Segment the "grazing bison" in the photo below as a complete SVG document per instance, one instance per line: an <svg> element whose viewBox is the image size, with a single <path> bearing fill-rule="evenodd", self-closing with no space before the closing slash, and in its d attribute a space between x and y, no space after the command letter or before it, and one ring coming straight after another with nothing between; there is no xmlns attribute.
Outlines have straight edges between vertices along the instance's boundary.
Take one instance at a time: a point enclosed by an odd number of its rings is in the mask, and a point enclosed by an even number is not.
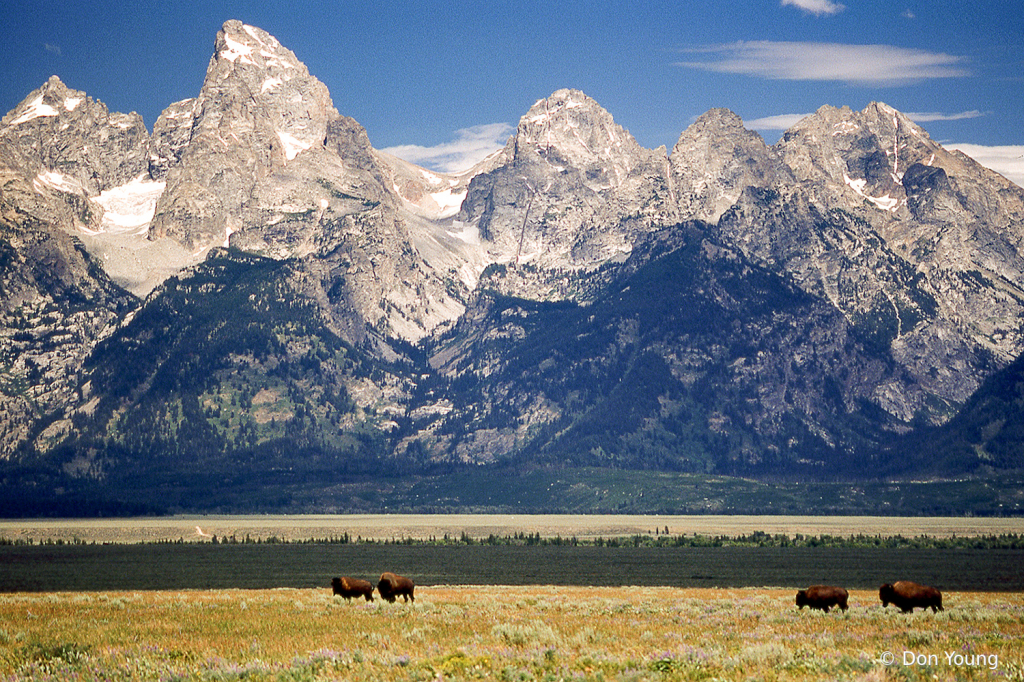
<svg viewBox="0 0 1024 682"><path fill-rule="evenodd" d="M893 584L885 584L880 587L879 595L883 608L887 607L889 603L896 605L904 613L911 613L916 606L925 609L931 607L934 613L943 609L940 591L933 587L919 585L909 581L899 581Z"/></svg>
<svg viewBox="0 0 1024 682"><path fill-rule="evenodd" d="M354 597L364 596L367 601L373 601L373 585L369 581L347 577L335 577L332 581L333 594L343 596L347 601Z"/></svg>
<svg viewBox="0 0 1024 682"><path fill-rule="evenodd" d="M815 609L821 609L827 614L832 606L836 606L845 612L848 608L848 592L844 588L832 586L816 585L804 590L798 590L796 597L796 605L801 609L805 606Z"/></svg>
<svg viewBox="0 0 1024 682"><path fill-rule="evenodd" d="M398 596L402 596L406 602L411 601L415 602L414 595L414 585L413 581L405 577L389 572L385 572L381 576L377 586L378 591L381 597L387 601L393 603Z"/></svg>

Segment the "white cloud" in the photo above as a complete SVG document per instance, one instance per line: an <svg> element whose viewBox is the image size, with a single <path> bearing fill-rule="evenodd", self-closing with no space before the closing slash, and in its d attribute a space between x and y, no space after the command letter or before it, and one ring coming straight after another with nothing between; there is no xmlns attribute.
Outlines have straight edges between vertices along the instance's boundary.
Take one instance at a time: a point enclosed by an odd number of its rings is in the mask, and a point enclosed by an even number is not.
<svg viewBox="0 0 1024 682"><path fill-rule="evenodd" d="M754 130L787 130L810 113L800 114L780 114L744 121L746 128ZM953 121L969 119L985 116L983 112L975 110L951 113L935 112L904 112L907 117L918 123L924 123L938 121Z"/></svg>
<svg viewBox="0 0 1024 682"><path fill-rule="evenodd" d="M986 115L977 110L972 110L963 112L953 113L929 112L906 112L905 115L915 122L920 123L936 121L949 121L969 119Z"/></svg>
<svg viewBox="0 0 1024 682"><path fill-rule="evenodd" d="M861 85L903 85L926 79L960 77L970 75L970 71L964 66L965 58L946 54L886 45L860 45L802 42L740 41L734 43L687 50L691 53L710 55L710 60L678 62L678 66L718 72L741 74L780 80L838 81Z"/></svg>
<svg viewBox="0 0 1024 682"><path fill-rule="evenodd" d="M505 123L495 123L475 126L457 131L455 140L430 147L415 145L401 145L382 149L386 152L405 160L439 172L454 173L467 170L490 154L503 147L508 137L514 129L512 125Z"/></svg>
<svg viewBox="0 0 1024 682"><path fill-rule="evenodd" d="M845 10L845 5L827 0L781 0L781 6L795 6L807 12L819 16L836 14Z"/></svg>
<svg viewBox="0 0 1024 682"><path fill-rule="evenodd" d="M810 113L801 114L785 114L775 115L744 121L745 127L754 130L787 130ZM955 121L976 118L986 115L978 110L961 112L950 113L936 112L905 112L905 116L918 123L922 123L938 121Z"/></svg>
<svg viewBox="0 0 1024 682"><path fill-rule="evenodd" d="M961 151L982 165L999 173L1019 186L1024 187L1024 145L988 146L965 143L943 144L946 149Z"/></svg>
<svg viewBox="0 0 1024 682"><path fill-rule="evenodd" d="M787 130L804 118L810 114L781 114L744 121L745 127L752 130Z"/></svg>

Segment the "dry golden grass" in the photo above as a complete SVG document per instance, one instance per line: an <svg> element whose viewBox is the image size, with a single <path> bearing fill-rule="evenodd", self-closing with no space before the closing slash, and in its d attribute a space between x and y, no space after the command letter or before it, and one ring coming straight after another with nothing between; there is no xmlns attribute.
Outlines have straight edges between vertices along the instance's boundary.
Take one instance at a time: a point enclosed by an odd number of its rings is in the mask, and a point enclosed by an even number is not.
<svg viewBox="0 0 1024 682"><path fill-rule="evenodd" d="M93 519L0 519L0 537L11 540L108 542L129 543L184 540L209 541L197 533L197 525L204 533L225 537L277 538L291 541L340 536L347 533L353 538L385 540L396 538L428 539L466 534L473 538L537 533L546 538L558 536L586 539L652 534L667 529L671 535L724 535L731 538L757 531L773 534L818 536L824 534L846 537L860 534L944 537L970 537L1024 532L1024 519L1017 517L901 517L726 515L574 515L508 514L359 514L351 515L188 516Z"/></svg>
<svg viewBox="0 0 1024 682"><path fill-rule="evenodd" d="M947 593L945 612L904 614L881 609L875 592L853 591L847 614L796 610L793 590L472 586L418 588L416 604L345 601L324 590L260 590L0 595L0 679L391 680L641 680L1024 679L1024 594ZM881 662L886 651L894 655L894 666ZM914 665L903 665L907 651L915 655Z"/></svg>

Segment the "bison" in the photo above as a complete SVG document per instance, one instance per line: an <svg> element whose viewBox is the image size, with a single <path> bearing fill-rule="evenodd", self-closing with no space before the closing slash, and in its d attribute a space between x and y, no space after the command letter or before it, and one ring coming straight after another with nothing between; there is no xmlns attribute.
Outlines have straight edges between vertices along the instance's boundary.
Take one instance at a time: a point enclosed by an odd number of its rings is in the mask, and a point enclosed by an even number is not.
<svg viewBox="0 0 1024 682"><path fill-rule="evenodd" d="M887 607L889 603L896 605L904 613L911 613L916 606L925 609L931 607L934 612L943 610L941 592L933 587L920 585L909 581L899 581L893 584L883 584L879 590L879 595L883 608Z"/></svg>
<svg viewBox="0 0 1024 682"><path fill-rule="evenodd" d="M796 595L796 605L801 609L805 606L815 609L819 609L828 614L831 607L836 606L845 612L848 608L848 593L846 589L840 587L820 585L814 585L805 590L799 590Z"/></svg>
<svg viewBox="0 0 1024 682"><path fill-rule="evenodd" d="M408 578L389 572L385 572L381 576L377 586L378 591L381 597L387 601L393 603L398 596L402 596L406 602L411 601L415 602L414 595L414 582Z"/></svg>
<svg viewBox="0 0 1024 682"><path fill-rule="evenodd" d="M373 601L373 585L369 581L347 577L335 577L332 581L332 586L334 595L339 595L348 600L354 597L364 596L367 601Z"/></svg>

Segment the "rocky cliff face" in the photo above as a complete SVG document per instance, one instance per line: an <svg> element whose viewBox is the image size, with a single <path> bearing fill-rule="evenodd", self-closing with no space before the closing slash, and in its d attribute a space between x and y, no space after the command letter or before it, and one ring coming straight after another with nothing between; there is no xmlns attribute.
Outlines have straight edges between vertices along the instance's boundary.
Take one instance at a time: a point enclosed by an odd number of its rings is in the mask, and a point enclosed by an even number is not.
<svg viewBox="0 0 1024 682"><path fill-rule="evenodd" d="M516 133L503 151L498 168L474 177L457 219L477 229L494 262L533 266L547 270L592 268L627 255L638 235L671 222L677 216L668 191L668 164L663 150L645 150L594 101L579 91L561 90L535 104L521 120Z"/></svg>
<svg viewBox="0 0 1024 682"><path fill-rule="evenodd" d="M232 235L245 229L247 234L239 237L248 247L279 255L302 255L307 248L305 236L330 206L329 190L316 184L317 166L330 162L324 148L328 118L337 116L325 87L276 39L260 30L231 20L219 31L202 90L194 102L179 103L161 116L160 159L177 159L175 164L168 163L166 191L159 201L150 231L157 237L170 236L192 249L228 245ZM339 168L322 169L324 176L338 175Z"/></svg>
<svg viewBox="0 0 1024 682"><path fill-rule="evenodd" d="M741 118L726 109L714 109L703 115L682 133L671 153L671 176L674 200L681 216L716 224L724 213L736 204L747 187L764 188L793 181L788 168L782 161L778 153L767 146L758 134L744 129Z"/></svg>
<svg viewBox="0 0 1024 682"><path fill-rule="evenodd" d="M173 105L161 117L154 132L154 167L165 170L167 187L157 205L150 231L151 238L170 237L192 251L225 246L278 259L298 259L304 263L303 290L321 299L336 321L338 331L353 342L362 342L368 334L417 340L439 323L456 317L463 308L426 262L416 257L399 199L388 182L393 173L373 150L361 125L337 112L326 89L294 55L263 30L228 20L218 34L204 84L197 98Z"/></svg>
<svg viewBox="0 0 1024 682"><path fill-rule="evenodd" d="M57 226L42 221L17 207L18 198L0 189L0 416L0 451L5 459L22 449L46 452L73 431L69 418L90 396L83 368L86 358L116 323L133 310L138 302L112 282L78 242ZM8 179L7 188L17 182Z"/></svg>
<svg viewBox="0 0 1024 682"><path fill-rule="evenodd" d="M20 210L79 239L112 279L138 295L146 295L162 278L197 260L176 242L147 242L144 236L164 186L159 163L162 136L152 139L138 114L110 113L105 105L82 92L69 89L55 75L42 87L32 93L0 122L0 173L6 178L4 194Z"/></svg>
<svg viewBox="0 0 1024 682"><path fill-rule="evenodd" d="M76 226L94 227L99 224L103 211L88 200L104 191L148 175L149 134L138 114L109 113L106 106L81 92L68 88L54 75L0 121L0 168L30 181L32 191L21 194L18 204L38 217L70 229ZM10 187L8 193L20 192L17 187Z"/></svg>
<svg viewBox="0 0 1024 682"><path fill-rule="evenodd" d="M190 142L197 112L197 98L190 98L169 105L160 115L154 125L152 137L149 173L156 180L164 181L171 167L179 164L183 153Z"/></svg>
<svg viewBox="0 0 1024 682"><path fill-rule="evenodd" d="M912 385L881 384L873 401L906 422L917 416L942 422L973 392L986 375L1020 353L1021 288L1020 255L1021 189L960 155L946 152L905 116L884 105L875 103L862 112L824 107L789 131L772 151L779 157L784 176L761 185L749 185L717 223L716 234L758 261L790 274L808 291L829 300L866 336L888 349L913 378ZM991 186L992 197L981 198L980 186Z"/></svg>
<svg viewBox="0 0 1024 682"><path fill-rule="evenodd" d="M316 471L420 470L446 463L537 462L732 473L857 472L876 460L892 435L948 420L984 380L1022 354L1024 191L959 153L949 153L900 113L881 103L859 112L823 106L769 146L727 109L711 110L682 132L672 151L644 149L594 101L579 91L561 90L531 106L504 148L465 174L435 174L373 149L362 126L337 112L325 87L279 41L260 29L229 20L218 34L203 87L196 97L169 105L148 135L137 116L118 114L53 78L0 121L0 284L4 289L1 451L63 452L69 472L130 465L144 471L150 449L172 468L176 452L202 452L226 467L243 460L260 476L305 456ZM109 278L151 296L142 305L115 286Z"/></svg>
<svg viewBox="0 0 1024 682"><path fill-rule="evenodd" d="M693 223L657 231L637 243L633 253L602 292L588 305L542 304L493 295L484 295L451 332L439 339L432 362L459 385L443 415L422 421L421 441L471 462L529 454L540 461L581 465L725 472L769 472L781 465L791 471L798 461L812 473L850 471L861 454L874 451L882 434L901 425L897 417L871 415L872 428L863 430L863 404L872 401L880 379L910 382L889 356L861 339L842 314L826 301L801 291L791 280L748 261L742 254L707 237L707 224Z"/></svg>
<svg viewBox="0 0 1024 682"><path fill-rule="evenodd" d="M147 174L149 135L138 114L110 113L104 104L66 86L53 76L0 121L0 415L0 450L5 458L24 447L46 451L71 433L71 422L66 418L85 401L88 392L82 370L86 357L117 321L136 306L134 298L116 286L73 234L96 230L106 213L92 198Z"/></svg>

